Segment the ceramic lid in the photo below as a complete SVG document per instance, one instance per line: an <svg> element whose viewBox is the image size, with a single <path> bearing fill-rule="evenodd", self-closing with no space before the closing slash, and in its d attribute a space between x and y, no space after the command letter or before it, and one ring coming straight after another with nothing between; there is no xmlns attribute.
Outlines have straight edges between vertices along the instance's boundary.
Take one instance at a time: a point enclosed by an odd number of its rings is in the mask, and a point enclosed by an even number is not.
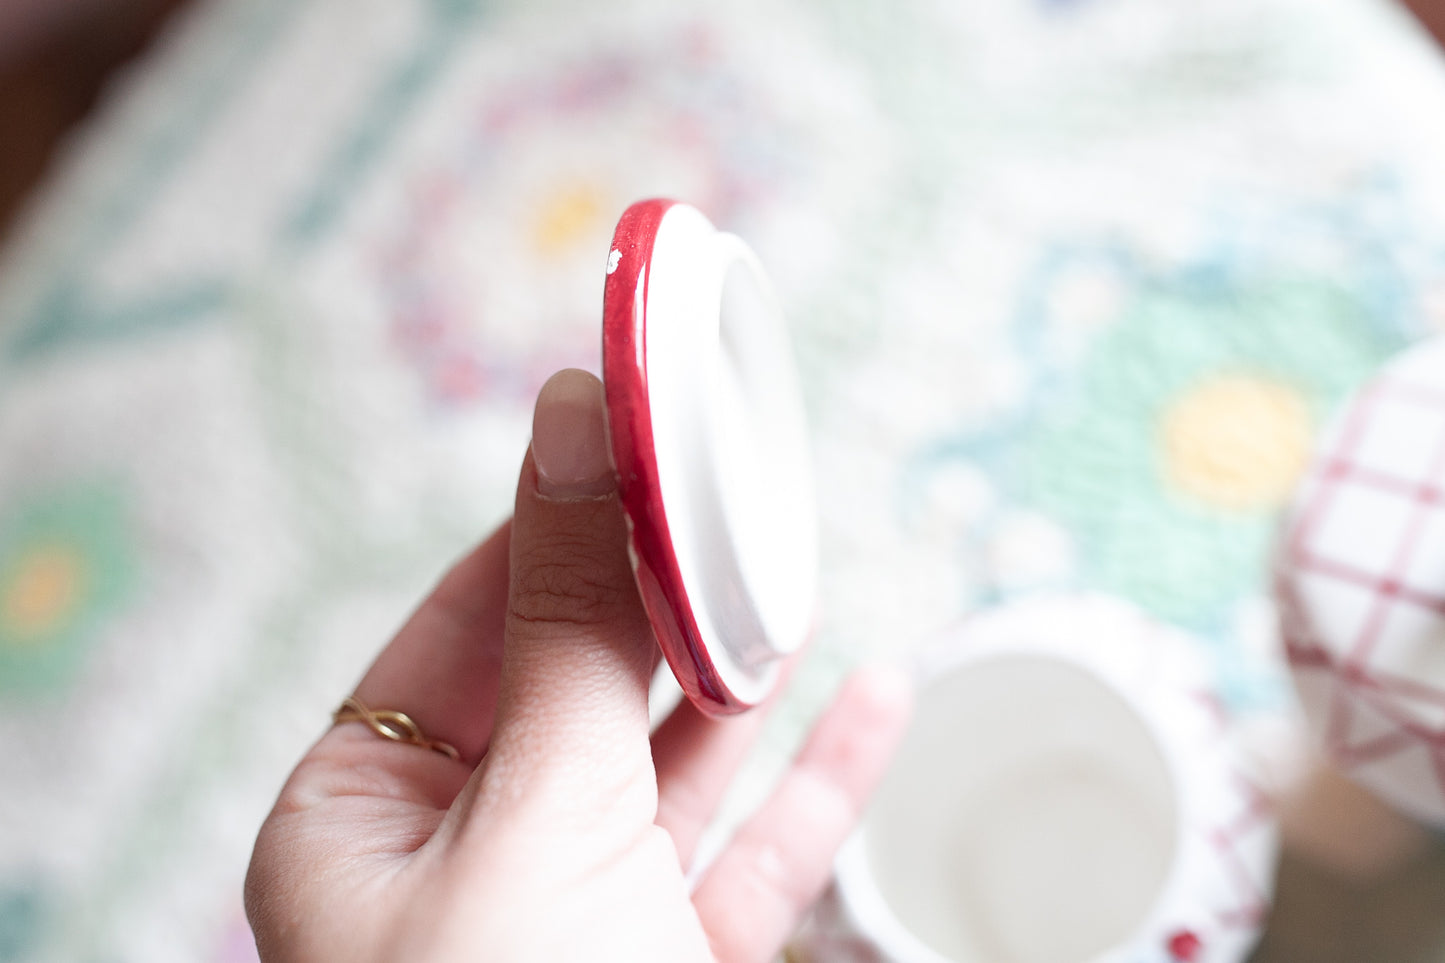
<svg viewBox="0 0 1445 963"><path fill-rule="evenodd" d="M816 512L802 401L781 310L756 257L739 238L716 230L696 208L666 200L648 200L629 207L618 224L609 256L604 298L603 365L611 450L630 531L630 555L637 582L656 637L684 692L698 707L715 714L743 711L763 700L774 686L782 657L801 647L813 623L817 580Z"/></svg>

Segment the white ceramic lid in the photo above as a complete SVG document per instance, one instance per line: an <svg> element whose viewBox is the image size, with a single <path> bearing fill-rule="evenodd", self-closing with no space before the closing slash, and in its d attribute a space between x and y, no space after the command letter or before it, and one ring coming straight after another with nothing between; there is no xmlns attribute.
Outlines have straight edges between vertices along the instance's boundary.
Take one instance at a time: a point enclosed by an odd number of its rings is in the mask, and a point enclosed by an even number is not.
<svg viewBox="0 0 1445 963"><path fill-rule="evenodd" d="M604 298L603 365L611 450L629 526L632 565L655 635L685 694L711 714L742 711L765 699L776 681L781 658L801 647L813 624L817 581L816 511L802 401L781 309L753 252L737 237L719 231L695 208L667 200L647 200L629 207L619 222L610 252Z"/></svg>

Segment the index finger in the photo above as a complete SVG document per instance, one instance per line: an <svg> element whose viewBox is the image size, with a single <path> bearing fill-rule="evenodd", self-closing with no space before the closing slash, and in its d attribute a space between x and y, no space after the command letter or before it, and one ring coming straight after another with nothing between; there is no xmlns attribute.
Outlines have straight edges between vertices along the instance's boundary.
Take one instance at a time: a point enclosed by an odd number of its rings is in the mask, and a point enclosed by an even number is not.
<svg viewBox="0 0 1445 963"><path fill-rule="evenodd" d="M355 697L372 709L405 712L428 738L455 746L463 762L473 767L485 752L491 736L498 691L507 600L508 564L511 522L504 524L449 571L370 667L355 691Z"/></svg>

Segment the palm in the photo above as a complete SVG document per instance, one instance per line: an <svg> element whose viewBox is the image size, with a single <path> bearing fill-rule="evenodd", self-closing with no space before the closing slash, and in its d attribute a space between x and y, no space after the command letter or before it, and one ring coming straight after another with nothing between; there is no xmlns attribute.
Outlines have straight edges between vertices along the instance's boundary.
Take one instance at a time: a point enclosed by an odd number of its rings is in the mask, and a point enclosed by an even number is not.
<svg viewBox="0 0 1445 963"><path fill-rule="evenodd" d="M622 792L636 801L561 828L534 818L490 826L483 844L459 860L452 828L456 803L487 779L445 759L419 756L412 747L376 744L369 733L337 730L319 744L292 780L263 842L294 857L317 856L307 869L322 879L344 881L344 887L308 889L296 917L306 920L305 934L285 933L285 944L267 959L474 960L480 933L494 958L521 962L577 959L656 960L764 959L779 940L775 929L758 938L732 924L739 920L791 920L801 909L799 894L812 894L820 882L816 871L798 879L777 872L785 858L769 828L794 804L787 785L720 861L719 880L691 897L684 871L704 817L701 812L674 811L671 832L646 815L657 812L657 782L639 781ZM657 736L664 744L685 728L717 727L684 707ZM308 806L299 797L339 788L369 765L367 794L320 795ZM851 749L824 741L843 734L821 728L810 748L813 756ZM725 745L708 746L715 758L747 742L730 733ZM544 835L547 846L516 857L532 834ZM845 813L853 806L840 786L834 803ZM709 938L709 923L721 931Z"/></svg>

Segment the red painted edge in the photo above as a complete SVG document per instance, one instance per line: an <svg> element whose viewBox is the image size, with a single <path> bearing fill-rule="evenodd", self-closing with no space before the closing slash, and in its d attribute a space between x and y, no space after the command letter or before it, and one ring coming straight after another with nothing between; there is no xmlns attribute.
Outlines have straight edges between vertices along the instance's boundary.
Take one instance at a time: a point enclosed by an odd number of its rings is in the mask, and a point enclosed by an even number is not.
<svg viewBox="0 0 1445 963"><path fill-rule="evenodd" d="M658 642L685 695L700 709L712 715L734 714L752 707L724 685L698 628L674 550L661 493L650 408L645 344L647 291L655 239L665 213L678 202L654 198L631 205L620 217L609 252L609 265L617 258L604 287L602 359L605 393L612 450L618 474L620 498L628 518L635 576L642 600Z"/></svg>

